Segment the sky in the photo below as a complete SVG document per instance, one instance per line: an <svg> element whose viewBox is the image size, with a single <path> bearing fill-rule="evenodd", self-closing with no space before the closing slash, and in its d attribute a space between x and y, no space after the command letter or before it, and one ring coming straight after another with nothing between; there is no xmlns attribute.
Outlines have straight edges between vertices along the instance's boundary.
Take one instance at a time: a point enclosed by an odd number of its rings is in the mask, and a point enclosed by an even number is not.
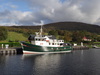
<svg viewBox="0 0 100 75"><path fill-rule="evenodd" d="M51 23L60 22L81 22L86 23L99 25L100 27L100 0L0 0L0 25L3 26L9 26L13 25L17 26L22 25L20 26L25 25L38 25Z"/></svg>

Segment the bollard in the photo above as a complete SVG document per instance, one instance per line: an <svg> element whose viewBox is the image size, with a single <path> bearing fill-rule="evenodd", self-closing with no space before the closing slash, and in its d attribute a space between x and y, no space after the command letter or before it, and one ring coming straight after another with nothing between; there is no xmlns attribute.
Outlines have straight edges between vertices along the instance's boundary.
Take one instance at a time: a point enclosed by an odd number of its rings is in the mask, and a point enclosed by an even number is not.
<svg viewBox="0 0 100 75"><path fill-rule="evenodd" d="M9 45L7 44L5 45L6 49L8 49Z"/></svg>
<svg viewBox="0 0 100 75"><path fill-rule="evenodd" d="M3 46L4 46L2 43L2 48L3 50Z"/></svg>

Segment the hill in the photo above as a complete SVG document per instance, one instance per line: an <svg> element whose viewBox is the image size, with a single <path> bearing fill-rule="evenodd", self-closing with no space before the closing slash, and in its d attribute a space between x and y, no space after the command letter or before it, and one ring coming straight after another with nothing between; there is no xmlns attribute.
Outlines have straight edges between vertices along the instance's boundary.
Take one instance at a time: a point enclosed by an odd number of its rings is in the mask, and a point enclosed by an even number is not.
<svg viewBox="0 0 100 75"><path fill-rule="evenodd" d="M59 22L55 23L45 24L43 27L47 29L48 28L58 29L63 30L75 31L80 30L84 30L90 32L96 33L100 33L100 26L96 25L89 24L78 22ZM32 29L40 29L40 26L35 26L29 25L31 26L11 26L14 28L19 28Z"/></svg>
<svg viewBox="0 0 100 75"><path fill-rule="evenodd" d="M100 26L96 25L89 24L77 22L61 22L57 23L47 24L47 26L53 26L57 29L66 30L72 31L81 30L85 30L91 32L93 32L100 33Z"/></svg>

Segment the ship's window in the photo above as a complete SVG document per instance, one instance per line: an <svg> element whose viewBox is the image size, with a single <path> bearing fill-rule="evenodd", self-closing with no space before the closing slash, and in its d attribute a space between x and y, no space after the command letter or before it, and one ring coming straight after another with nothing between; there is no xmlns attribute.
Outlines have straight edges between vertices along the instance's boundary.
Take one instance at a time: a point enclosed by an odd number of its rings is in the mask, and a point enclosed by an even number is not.
<svg viewBox="0 0 100 75"><path fill-rule="evenodd" d="M50 46L50 43L49 44Z"/></svg>
<svg viewBox="0 0 100 75"><path fill-rule="evenodd" d="M35 39L36 41L38 40L36 39Z"/></svg>
<svg viewBox="0 0 100 75"><path fill-rule="evenodd" d="M40 42L40 39L39 40Z"/></svg>
<svg viewBox="0 0 100 75"><path fill-rule="evenodd" d="M60 45L63 45L61 42Z"/></svg>
<svg viewBox="0 0 100 75"><path fill-rule="evenodd" d="M54 43L51 44L54 45Z"/></svg>

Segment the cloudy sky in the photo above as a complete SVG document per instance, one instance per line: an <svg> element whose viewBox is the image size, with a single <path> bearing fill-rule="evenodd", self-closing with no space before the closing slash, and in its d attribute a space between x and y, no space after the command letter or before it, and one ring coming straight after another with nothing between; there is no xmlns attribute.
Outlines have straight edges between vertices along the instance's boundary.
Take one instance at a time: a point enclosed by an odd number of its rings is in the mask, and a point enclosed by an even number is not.
<svg viewBox="0 0 100 75"><path fill-rule="evenodd" d="M13 25L37 25L50 23L57 22L72 21L77 22L81 22L93 24L97 24L100 25L100 0L0 0L0 25L10 25L8 26Z"/></svg>

